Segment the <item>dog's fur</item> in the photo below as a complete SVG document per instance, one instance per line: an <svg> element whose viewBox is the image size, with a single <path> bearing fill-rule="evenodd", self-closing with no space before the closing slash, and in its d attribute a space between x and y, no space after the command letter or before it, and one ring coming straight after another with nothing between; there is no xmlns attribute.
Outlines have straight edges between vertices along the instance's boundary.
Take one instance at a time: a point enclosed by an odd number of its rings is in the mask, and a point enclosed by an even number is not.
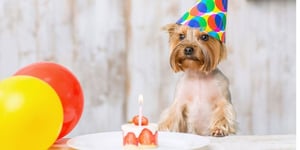
<svg viewBox="0 0 300 150"><path fill-rule="evenodd" d="M169 35L170 51L170 64L172 69L176 72L182 71L185 73L177 85L175 99L172 105L163 112L159 124L159 130L164 131L168 131L192 133L201 135L224 136L235 133L236 129L235 112L231 103L231 100L229 88L229 81L221 71L217 67L220 61L226 57L226 49L224 43L212 37L208 36L206 32L201 32L200 30L181 25L173 24L169 24L163 28L168 31ZM190 53L185 51L190 50Z"/></svg>

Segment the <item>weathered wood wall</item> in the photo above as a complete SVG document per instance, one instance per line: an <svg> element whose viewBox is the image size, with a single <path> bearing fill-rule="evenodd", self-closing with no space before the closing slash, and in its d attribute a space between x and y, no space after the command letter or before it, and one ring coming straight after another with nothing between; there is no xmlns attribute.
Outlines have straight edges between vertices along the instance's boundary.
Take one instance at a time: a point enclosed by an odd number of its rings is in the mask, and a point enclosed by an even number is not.
<svg viewBox="0 0 300 150"><path fill-rule="evenodd" d="M85 96L85 105L83 115L79 123L69 136L105 131L120 130L120 125L137 113L137 98L140 93L144 94L144 112L153 122L157 121L162 110L172 102L176 82L181 74L175 74L170 70L167 34L160 29L163 25L174 22L181 16L183 12L194 4L196 0L102 0L30 0L26 1L18 0L0 0L0 80L8 77L21 67L37 61L54 61L67 67L75 74L82 84ZM287 1L255 1L239 0L229 2L227 33L227 43L229 51L228 59L219 66L231 81L231 89L234 105L238 114L238 119L240 130L239 134L256 134L295 133L296 73L295 52L295 0Z"/></svg>

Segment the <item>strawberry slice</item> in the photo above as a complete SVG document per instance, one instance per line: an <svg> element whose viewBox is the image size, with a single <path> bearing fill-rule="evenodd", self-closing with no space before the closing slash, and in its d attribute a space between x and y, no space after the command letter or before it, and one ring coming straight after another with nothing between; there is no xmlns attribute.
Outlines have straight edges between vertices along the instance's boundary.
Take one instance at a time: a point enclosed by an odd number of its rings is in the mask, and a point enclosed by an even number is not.
<svg viewBox="0 0 300 150"><path fill-rule="evenodd" d="M123 145L132 144L132 145L136 145L137 147L138 143L138 140L134 133L132 132L128 132L126 136L124 136L123 141Z"/></svg>
<svg viewBox="0 0 300 150"><path fill-rule="evenodd" d="M137 115L132 118L132 122L136 125L139 125L139 115ZM142 120L141 125L143 126L148 125L148 119L146 117L142 116Z"/></svg>
<svg viewBox="0 0 300 150"><path fill-rule="evenodd" d="M141 134L140 134L138 139L140 144L145 145L149 145L154 144L153 137L154 135L152 133L149 129L146 128L142 130Z"/></svg>

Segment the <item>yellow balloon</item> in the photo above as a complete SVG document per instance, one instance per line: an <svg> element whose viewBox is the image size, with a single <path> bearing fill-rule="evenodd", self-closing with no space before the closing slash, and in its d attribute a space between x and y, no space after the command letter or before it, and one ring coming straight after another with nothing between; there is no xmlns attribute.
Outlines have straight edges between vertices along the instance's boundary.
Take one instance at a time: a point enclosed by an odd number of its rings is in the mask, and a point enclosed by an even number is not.
<svg viewBox="0 0 300 150"><path fill-rule="evenodd" d="M46 150L54 143L60 132L63 121L63 109L59 98L55 91L45 82L37 78L26 76L14 76L0 81L0 149L7 150Z"/></svg>

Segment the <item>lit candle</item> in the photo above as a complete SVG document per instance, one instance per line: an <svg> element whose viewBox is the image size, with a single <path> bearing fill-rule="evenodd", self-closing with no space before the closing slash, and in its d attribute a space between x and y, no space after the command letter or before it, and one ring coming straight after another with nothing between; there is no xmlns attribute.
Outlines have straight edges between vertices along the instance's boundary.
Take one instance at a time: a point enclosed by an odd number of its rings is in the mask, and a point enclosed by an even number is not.
<svg viewBox="0 0 300 150"><path fill-rule="evenodd" d="M139 107L139 120L138 123L140 127L142 123L142 110L143 100L143 96L144 95L140 94L138 99Z"/></svg>

